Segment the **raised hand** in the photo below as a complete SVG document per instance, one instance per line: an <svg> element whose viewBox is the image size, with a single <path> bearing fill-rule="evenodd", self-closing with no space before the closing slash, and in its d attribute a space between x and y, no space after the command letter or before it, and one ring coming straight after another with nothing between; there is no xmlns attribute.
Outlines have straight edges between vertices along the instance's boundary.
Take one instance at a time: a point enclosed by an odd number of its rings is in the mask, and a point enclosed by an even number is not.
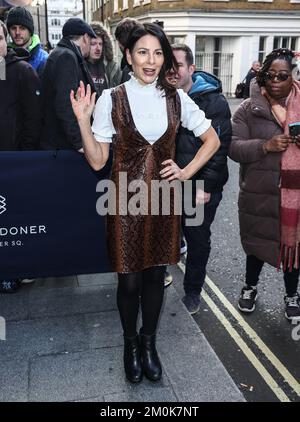
<svg viewBox="0 0 300 422"><path fill-rule="evenodd" d="M71 89L70 98L71 102L73 111L78 121L89 121L89 122L95 106L96 93L91 94L91 89L90 85L87 85L87 89L85 91L85 87L82 81L80 81L80 86L78 87L76 95L74 95L74 91Z"/></svg>

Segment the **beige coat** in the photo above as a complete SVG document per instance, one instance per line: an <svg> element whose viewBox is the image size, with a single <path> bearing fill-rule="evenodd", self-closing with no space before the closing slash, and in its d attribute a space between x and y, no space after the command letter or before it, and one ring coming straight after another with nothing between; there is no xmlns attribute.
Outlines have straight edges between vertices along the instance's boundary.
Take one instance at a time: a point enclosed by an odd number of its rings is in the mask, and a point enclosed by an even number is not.
<svg viewBox="0 0 300 422"><path fill-rule="evenodd" d="M281 153L264 153L263 144L275 135L283 134L283 130L273 116L268 102L260 93L258 85L254 84L250 98L244 101L233 116L233 136L229 154L230 158L240 163L240 190L238 203L241 241L246 254L252 255L276 267L279 253L280 239L280 191L279 186Z"/></svg>

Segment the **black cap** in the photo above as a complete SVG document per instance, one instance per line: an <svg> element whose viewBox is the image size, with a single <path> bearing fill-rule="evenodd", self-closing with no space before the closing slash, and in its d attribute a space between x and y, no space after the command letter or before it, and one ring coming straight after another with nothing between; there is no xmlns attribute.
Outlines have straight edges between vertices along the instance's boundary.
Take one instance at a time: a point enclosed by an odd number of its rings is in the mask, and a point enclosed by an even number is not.
<svg viewBox="0 0 300 422"><path fill-rule="evenodd" d="M65 23L63 27L62 32L63 37L72 36L78 36L86 34L93 38L97 38L96 34L95 33L89 24L88 24L83 20L79 18L69 18Z"/></svg>
<svg viewBox="0 0 300 422"><path fill-rule="evenodd" d="M31 14L26 8L18 6L11 9L10 10L7 16L7 20L6 23L8 30L9 30L11 26L16 25L21 25L25 27L29 30L30 34L33 35L34 31L34 24L33 19Z"/></svg>

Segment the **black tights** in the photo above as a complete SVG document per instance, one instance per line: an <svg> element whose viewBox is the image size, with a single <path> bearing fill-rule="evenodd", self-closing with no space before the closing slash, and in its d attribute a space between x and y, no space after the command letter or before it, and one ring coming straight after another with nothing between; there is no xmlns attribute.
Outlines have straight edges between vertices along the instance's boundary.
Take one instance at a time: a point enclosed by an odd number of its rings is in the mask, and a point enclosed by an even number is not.
<svg viewBox="0 0 300 422"><path fill-rule="evenodd" d="M117 304L125 337L132 337L136 335L136 326L141 295L142 322L143 324L143 333L147 335L151 335L155 333L163 301L164 293L164 278L166 266L155 266L139 272L124 274L118 273Z"/></svg>
<svg viewBox="0 0 300 422"><path fill-rule="evenodd" d="M253 255L248 255L246 263L246 284L252 286L257 286L258 281L260 273L264 264L265 263ZM286 293L289 296L293 296L297 291L299 275L299 269L293 269L292 272L286 271L284 273L284 278Z"/></svg>

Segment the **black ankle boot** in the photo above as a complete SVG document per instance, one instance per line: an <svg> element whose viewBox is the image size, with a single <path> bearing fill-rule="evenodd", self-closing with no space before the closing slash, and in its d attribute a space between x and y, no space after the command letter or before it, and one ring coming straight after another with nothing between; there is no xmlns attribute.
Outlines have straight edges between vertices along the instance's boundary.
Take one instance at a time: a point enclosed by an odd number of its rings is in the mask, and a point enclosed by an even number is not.
<svg viewBox="0 0 300 422"><path fill-rule="evenodd" d="M124 367L127 379L133 383L141 382L143 375L141 363L141 357L139 344L139 340L138 336L132 337L124 337Z"/></svg>
<svg viewBox="0 0 300 422"><path fill-rule="evenodd" d="M162 370L160 362L155 345L156 341L156 334L151 335L147 335L143 334L141 328L140 332L141 346L141 351L142 365L144 373L149 380L153 381L157 381L161 379L162 374Z"/></svg>

